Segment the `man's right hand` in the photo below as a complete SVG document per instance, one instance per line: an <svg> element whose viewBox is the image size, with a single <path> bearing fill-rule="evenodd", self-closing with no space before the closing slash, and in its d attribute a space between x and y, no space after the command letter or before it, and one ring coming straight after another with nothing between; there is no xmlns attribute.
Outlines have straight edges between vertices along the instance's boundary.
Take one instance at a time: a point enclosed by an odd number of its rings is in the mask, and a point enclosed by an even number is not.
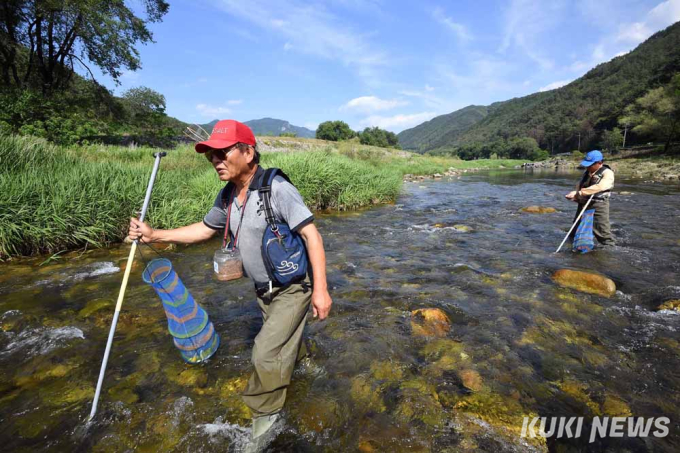
<svg viewBox="0 0 680 453"><path fill-rule="evenodd" d="M143 222L136 218L131 218L130 222L128 235L131 240L140 240L143 242L149 243L153 242L152 238L154 230L147 224Z"/></svg>

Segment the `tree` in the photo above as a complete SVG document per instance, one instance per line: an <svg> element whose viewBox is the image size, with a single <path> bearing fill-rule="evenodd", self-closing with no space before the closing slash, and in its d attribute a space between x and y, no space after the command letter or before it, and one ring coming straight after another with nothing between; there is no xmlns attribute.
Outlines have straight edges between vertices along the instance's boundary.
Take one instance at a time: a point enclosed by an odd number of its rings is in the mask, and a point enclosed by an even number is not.
<svg viewBox="0 0 680 453"><path fill-rule="evenodd" d="M147 87L137 87L130 89L123 93L122 98L128 115L132 124L142 129L158 131L165 121L166 115L165 116L166 103L165 96Z"/></svg>
<svg viewBox="0 0 680 453"><path fill-rule="evenodd" d="M612 153L616 153L623 143L623 137L622 132L619 128L615 127L612 131L606 130L602 132L601 143L603 149L608 151Z"/></svg>
<svg viewBox="0 0 680 453"><path fill-rule="evenodd" d="M379 127L367 128L359 134L360 143L367 145L382 147L398 147L398 137L392 132L381 129Z"/></svg>
<svg viewBox="0 0 680 453"><path fill-rule="evenodd" d="M356 133L350 128L348 124L342 121L326 121L319 125L316 132L316 138L325 140L334 141L347 140L356 136Z"/></svg>
<svg viewBox="0 0 680 453"><path fill-rule="evenodd" d="M288 132L283 132L278 135L281 137L289 137L293 138L297 137L297 133L292 131Z"/></svg>
<svg viewBox="0 0 680 453"><path fill-rule="evenodd" d="M667 152L672 141L680 130L680 74L676 74L667 86L650 90L643 96L635 100L635 102L627 107L623 116L619 118L619 125L632 125L632 131L638 134L651 136L665 141L664 152Z"/></svg>
<svg viewBox="0 0 680 453"><path fill-rule="evenodd" d="M76 62L85 67L93 78L92 73L86 62L93 64L117 81L122 74L122 69L135 70L140 68L139 53L135 47L137 43L152 42L152 34L147 27L148 23L159 22L168 11L169 5L165 0L144 0L146 20L136 16L134 11L121 0L4 0L0 12L0 60L3 80L6 86L25 88L34 76L39 80L43 95L51 95L54 91L64 87L70 80Z"/></svg>

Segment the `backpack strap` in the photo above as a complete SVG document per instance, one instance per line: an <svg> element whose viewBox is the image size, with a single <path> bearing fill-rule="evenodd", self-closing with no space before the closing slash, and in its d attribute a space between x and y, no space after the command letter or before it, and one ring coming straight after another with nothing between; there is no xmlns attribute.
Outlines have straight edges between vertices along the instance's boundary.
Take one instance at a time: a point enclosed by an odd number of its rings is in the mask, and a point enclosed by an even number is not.
<svg viewBox="0 0 680 453"><path fill-rule="evenodd" d="M229 234L230 224L230 214L231 210L229 208L232 202L233 198L232 196L235 189L235 185L229 181L222 191L222 204L223 208L227 213L227 217L225 226L225 230L223 242L223 248L227 246L227 239L229 236L229 242L231 242L231 235Z"/></svg>
<svg viewBox="0 0 680 453"><path fill-rule="evenodd" d="M271 187L273 180L277 174L282 176L286 181L290 182L290 180L284 172L277 168L269 168L263 173L262 177L258 183L259 184L258 191L260 198L263 203L266 220L273 232L277 232L278 229L271 202Z"/></svg>

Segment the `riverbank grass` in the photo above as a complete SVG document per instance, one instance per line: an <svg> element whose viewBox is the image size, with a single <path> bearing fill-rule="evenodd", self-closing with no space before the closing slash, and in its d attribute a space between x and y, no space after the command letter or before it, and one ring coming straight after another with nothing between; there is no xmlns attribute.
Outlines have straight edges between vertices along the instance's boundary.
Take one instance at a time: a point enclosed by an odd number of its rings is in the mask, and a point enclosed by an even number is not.
<svg viewBox="0 0 680 453"><path fill-rule="evenodd" d="M154 149L96 145L66 148L58 147L38 138L3 136L0 141L0 258L58 252L86 247L100 247L120 241L126 236L129 218L141 207L152 167ZM313 141L306 140L305 151L267 152L262 154L263 167L280 167L289 175L311 209L347 210L394 201L399 192L404 174L424 175L444 172L449 168L500 166L502 161L477 161L473 164L457 160L427 157L404 152L360 145L321 143L315 147ZM189 144L169 150L161 165L146 219L156 228L172 228L201 221L223 184L203 156L195 153Z"/></svg>

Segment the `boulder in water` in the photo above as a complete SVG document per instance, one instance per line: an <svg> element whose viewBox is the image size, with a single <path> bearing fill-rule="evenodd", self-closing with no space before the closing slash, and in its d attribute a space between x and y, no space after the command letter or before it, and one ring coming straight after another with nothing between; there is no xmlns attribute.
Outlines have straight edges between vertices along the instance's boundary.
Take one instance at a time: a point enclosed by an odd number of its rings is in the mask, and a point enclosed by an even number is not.
<svg viewBox="0 0 680 453"><path fill-rule="evenodd" d="M522 208L521 211L526 213L541 214L554 213L558 211L555 208L549 207L531 206L527 206L529 207Z"/></svg>
<svg viewBox="0 0 680 453"><path fill-rule="evenodd" d="M480 375L477 371L470 369L466 369L458 373L464 386L470 390L474 391L478 391L482 390L483 383L482 379Z"/></svg>
<svg viewBox="0 0 680 453"><path fill-rule="evenodd" d="M676 299L674 300L669 300L660 305L657 309L657 311L666 310L672 310L680 312L680 299Z"/></svg>
<svg viewBox="0 0 680 453"><path fill-rule="evenodd" d="M599 295L605 297L610 297L616 293L616 285L612 280L604 276L591 273L566 269L560 269L553 274L552 278L558 285L579 291Z"/></svg>
<svg viewBox="0 0 680 453"><path fill-rule="evenodd" d="M418 336L435 337L444 337L449 331L451 327L451 323L445 312L437 308L426 308L422 309L418 309L411 312L412 315L411 324L413 334Z"/></svg>

